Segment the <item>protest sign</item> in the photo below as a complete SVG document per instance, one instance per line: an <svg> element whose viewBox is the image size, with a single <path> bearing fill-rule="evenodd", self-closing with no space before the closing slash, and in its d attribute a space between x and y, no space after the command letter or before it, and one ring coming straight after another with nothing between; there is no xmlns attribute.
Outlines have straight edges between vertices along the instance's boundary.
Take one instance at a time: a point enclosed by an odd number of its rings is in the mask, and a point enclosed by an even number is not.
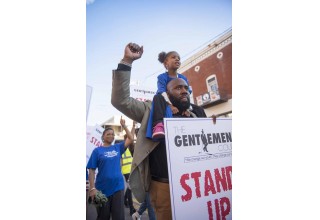
<svg viewBox="0 0 320 220"><path fill-rule="evenodd" d="M131 97L141 101L145 101L149 100L152 101L153 99L153 97L156 93L156 91L153 91L155 90L144 86L138 85L130 85L130 95Z"/></svg>
<svg viewBox="0 0 320 220"><path fill-rule="evenodd" d="M88 127L91 130L87 131L86 151L86 165L90 157L93 150L97 147L102 145L103 144L101 138L102 134L104 130L100 125L96 124L95 126L91 127L91 129Z"/></svg>
<svg viewBox="0 0 320 220"><path fill-rule="evenodd" d="M87 121L89 110L90 104L92 92L92 87L87 85L86 88L86 119Z"/></svg>
<svg viewBox="0 0 320 220"><path fill-rule="evenodd" d="M173 219L178 220L190 219L227 220L232 220L232 145L231 119L227 118L219 119L219 117L214 125L211 118L166 118L164 122L166 141L168 167L172 214Z"/></svg>

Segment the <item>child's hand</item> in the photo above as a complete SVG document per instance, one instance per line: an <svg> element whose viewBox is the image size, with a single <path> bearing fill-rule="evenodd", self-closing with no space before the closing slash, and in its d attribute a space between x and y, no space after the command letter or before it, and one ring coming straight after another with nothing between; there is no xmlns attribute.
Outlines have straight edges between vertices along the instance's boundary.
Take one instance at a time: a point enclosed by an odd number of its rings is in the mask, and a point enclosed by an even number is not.
<svg viewBox="0 0 320 220"><path fill-rule="evenodd" d="M188 117L190 117L190 115L191 115L189 110L187 110L183 112L182 115L184 115Z"/></svg>
<svg viewBox="0 0 320 220"><path fill-rule="evenodd" d="M177 114L179 111L175 106L171 105L169 105L173 114Z"/></svg>

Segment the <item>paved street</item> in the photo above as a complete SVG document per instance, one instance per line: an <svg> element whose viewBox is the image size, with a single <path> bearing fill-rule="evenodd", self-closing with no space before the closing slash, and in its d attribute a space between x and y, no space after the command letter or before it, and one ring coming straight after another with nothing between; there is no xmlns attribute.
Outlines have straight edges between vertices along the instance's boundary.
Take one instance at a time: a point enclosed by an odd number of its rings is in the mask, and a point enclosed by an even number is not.
<svg viewBox="0 0 320 220"><path fill-rule="evenodd" d="M96 212L95 206L87 203L87 209L86 216L86 220L96 220L97 215ZM125 208L125 220L132 220L132 216L131 218L129 211L130 213L129 208ZM141 217L141 220L148 220L149 218L146 210ZM133 198L133 201L135 209L138 210L140 205L136 200L137 199Z"/></svg>
<svg viewBox="0 0 320 220"><path fill-rule="evenodd" d="M129 211L130 213L130 209L129 208L125 208L125 220L132 220L132 216L131 218ZM147 210L146 210L141 217L141 220L149 220L148 213L147 215ZM140 205L133 197L134 208L137 210L138 210Z"/></svg>

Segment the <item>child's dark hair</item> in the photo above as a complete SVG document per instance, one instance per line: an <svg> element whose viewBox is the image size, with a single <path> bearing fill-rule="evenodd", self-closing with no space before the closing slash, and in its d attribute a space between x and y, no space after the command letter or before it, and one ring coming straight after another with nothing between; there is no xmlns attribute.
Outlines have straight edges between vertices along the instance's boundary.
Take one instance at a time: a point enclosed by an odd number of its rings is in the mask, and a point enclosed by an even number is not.
<svg viewBox="0 0 320 220"><path fill-rule="evenodd" d="M171 51L167 53L163 51L164 52L159 53L158 57L158 61L163 64L168 55L170 55L172 53L178 53L175 51Z"/></svg>
<svg viewBox="0 0 320 220"><path fill-rule="evenodd" d="M161 63L164 63L165 59L167 55L167 53L163 51L164 52L159 53L158 57L158 61Z"/></svg>

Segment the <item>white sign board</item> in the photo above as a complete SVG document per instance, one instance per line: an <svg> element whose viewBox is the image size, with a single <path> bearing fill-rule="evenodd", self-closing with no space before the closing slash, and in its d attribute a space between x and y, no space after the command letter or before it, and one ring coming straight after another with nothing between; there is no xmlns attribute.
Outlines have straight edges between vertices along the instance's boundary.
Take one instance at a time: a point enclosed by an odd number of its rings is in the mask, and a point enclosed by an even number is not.
<svg viewBox="0 0 320 220"><path fill-rule="evenodd" d="M166 141L168 167L172 214L173 219L178 220L190 219L227 220L232 220L232 134L231 130L232 120L228 118L218 119L215 125L211 118L166 118L164 122Z"/></svg>
<svg viewBox="0 0 320 220"><path fill-rule="evenodd" d="M87 164L93 150L97 147L102 145L102 142L101 137L104 130L100 125L96 124L95 126L91 127L87 126L87 134L86 151L86 164Z"/></svg>
<svg viewBox="0 0 320 220"><path fill-rule="evenodd" d="M90 104L92 92L92 87L91 87L87 85L86 88L86 121L88 117L88 115Z"/></svg>
<svg viewBox="0 0 320 220"><path fill-rule="evenodd" d="M157 92L152 89L138 85L130 85L130 97L134 98L141 101L146 101L148 100L152 101L154 96L156 93Z"/></svg>

